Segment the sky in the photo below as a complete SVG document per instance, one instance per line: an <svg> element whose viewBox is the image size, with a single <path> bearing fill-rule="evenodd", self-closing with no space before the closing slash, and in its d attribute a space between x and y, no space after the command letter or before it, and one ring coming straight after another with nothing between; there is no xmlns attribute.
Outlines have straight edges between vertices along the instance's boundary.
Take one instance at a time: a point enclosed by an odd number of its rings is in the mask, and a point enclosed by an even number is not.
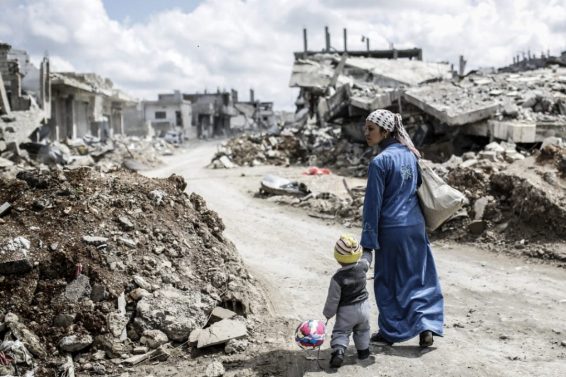
<svg viewBox="0 0 566 377"><path fill-rule="evenodd" d="M331 35L331 45L338 50L343 49L342 30L348 28L348 49L366 49L361 36L369 37L372 49L387 49L391 43L397 48L422 47L425 61L446 61L457 64L459 55L464 55L470 68L508 65L514 55L530 50L538 55L548 49L554 56L566 48L566 0L231 0L0 0L0 41L27 51L37 64L47 52L54 71L94 72L109 78L119 87L137 98L155 99L157 94L177 90L184 92L199 92L233 88L239 91L240 100L248 100L250 87L255 89L256 99L275 102L276 109L292 109L298 91L288 87L294 52L303 49L302 28L308 28L309 49L318 50L324 48L324 27L328 25Z"/></svg>

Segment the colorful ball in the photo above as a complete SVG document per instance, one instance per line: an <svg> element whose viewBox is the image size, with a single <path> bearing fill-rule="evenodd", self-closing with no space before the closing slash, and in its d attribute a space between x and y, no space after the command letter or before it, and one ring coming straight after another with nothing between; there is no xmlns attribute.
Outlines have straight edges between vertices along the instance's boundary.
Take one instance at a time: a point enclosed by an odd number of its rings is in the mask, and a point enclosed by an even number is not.
<svg viewBox="0 0 566 377"><path fill-rule="evenodd" d="M295 335L295 340L298 345L303 349L312 349L318 347L322 345L324 341L326 331L326 327L323 321L315 320L307 320L299 325L296 330Z"/></svg>

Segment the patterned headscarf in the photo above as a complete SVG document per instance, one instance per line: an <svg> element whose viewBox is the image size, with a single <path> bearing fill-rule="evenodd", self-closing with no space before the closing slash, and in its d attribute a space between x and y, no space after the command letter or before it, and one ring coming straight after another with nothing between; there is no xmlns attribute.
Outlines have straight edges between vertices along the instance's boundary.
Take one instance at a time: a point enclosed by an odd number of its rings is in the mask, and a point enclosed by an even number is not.
<svg viewBox="0 0 566 377"><path fill-rule="evenodd" d="M392 112L388 110L378 109L369 114L366 120L392 133L400 143L406 146L414 153L417 158L421 158L421 154L415 147L409 135L403 125L401 115Z"/></svg>

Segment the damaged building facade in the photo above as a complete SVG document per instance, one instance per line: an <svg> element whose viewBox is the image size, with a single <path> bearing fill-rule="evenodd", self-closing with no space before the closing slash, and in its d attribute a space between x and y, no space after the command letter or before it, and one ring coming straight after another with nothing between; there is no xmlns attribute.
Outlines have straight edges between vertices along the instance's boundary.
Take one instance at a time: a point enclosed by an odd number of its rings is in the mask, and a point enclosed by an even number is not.
<svg viewBox="0 0 566 377"><path fill-rule="evenodd" d="M53 140L72 139L79 138L89 135L100 138L102 140L117 134L124 134L123 108L128 104L134 103L134 100L121 91L114 88L112 82L95 74L65 72L51 73L52 78L51 82L53 95L52 104L52 115L49 121L49 138Z"/></svg>
<svg viewBox="0 0 566 377"><path fill-rule="evenodd" d="M162 94L158 94L158 99L155 101L142 101L144 123L145 121L152 129L155 135L162 137L169 131L177 131L181 136L181 138L190 139L197 137L196 125L192 120L192 103L188 100L184 99L180 91L175 91L172 93Z"/></svg>

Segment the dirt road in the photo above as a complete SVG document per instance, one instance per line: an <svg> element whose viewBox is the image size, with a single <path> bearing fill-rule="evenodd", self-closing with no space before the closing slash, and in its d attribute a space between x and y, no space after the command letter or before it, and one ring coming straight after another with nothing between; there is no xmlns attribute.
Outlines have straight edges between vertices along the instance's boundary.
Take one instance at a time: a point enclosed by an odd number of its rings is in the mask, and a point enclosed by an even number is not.
<svg viewBox="0 0 566 377"><path fill-rule="evenodd" d="M436 338L434 347L425 351L418 349L418 339L389 347L374 346L372 360L366 365L357 364L352 348L346 363L336 375L343 376L566 376L566 273L564 269L486 252L462 245L434 243L433 248L446 301L446 330L444 338ZM331 252L335 239L346 230L359 235L359 228L345 229L340 225L309 217L302 211L253 197L264 174L273 173L292 178L300 176L302 168L269 167L239 168L228 170L213 170L205 168L217 148L214 142L194 145L184 153L168 158L166 167L145 174L156 177L164 177L174 173L183 175L188 183L188 189L204 196L210 207L218 212L226 224L226 236L234 242L252 272L264 285L269 295L274 315L299 320L320 318L330 277L337 266ZM305 354L294 345L291 332L281 344L281 354L288 365L287 376L305 375L314 376L327 374L310 361L305 361ZM374 304L371 280L368 285ZM373 317L376 326L377 312L374 308Z"/></svg>

